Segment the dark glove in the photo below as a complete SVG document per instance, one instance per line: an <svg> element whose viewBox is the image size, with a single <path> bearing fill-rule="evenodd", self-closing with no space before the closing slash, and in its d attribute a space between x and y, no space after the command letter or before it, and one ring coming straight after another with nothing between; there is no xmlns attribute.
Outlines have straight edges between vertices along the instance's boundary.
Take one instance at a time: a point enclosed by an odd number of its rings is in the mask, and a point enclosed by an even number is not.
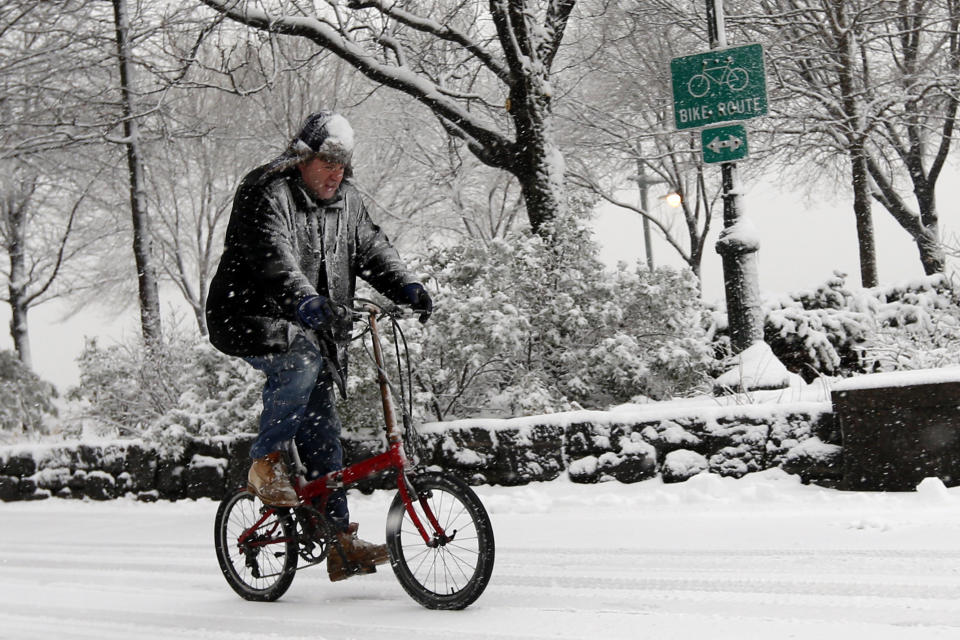
<svg viewBox="0 0 960 640"><path fill-rule="evenodd" d="M426 289L420 283L410 283L403 286L401 293L401 297L400 304L409 304L413 311L420 313L419 320L422 323L426 323L433 311L433 301Z"/></svg>
<svg viewBox="0 0 960 640"><path fill-rule="evenodd" d="M301 300L297 307L297 315L300 322L307 327L315 330L328 328L337 315L328 298L318 295L308 296Z"/></svg>

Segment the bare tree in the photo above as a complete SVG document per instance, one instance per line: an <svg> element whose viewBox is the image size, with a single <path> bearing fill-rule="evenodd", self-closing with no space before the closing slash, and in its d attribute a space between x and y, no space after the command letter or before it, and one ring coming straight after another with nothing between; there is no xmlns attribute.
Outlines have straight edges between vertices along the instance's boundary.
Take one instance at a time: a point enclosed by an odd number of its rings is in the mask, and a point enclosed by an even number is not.
<svg viewBox="0 0 960 640"><path fill-rule="evenodd" d="M957 0L759 0L754 11L747 8L735 19L746 30L766 41L773 84L785 99L773 101L776 131L797 156L822 160L842 154L848 157L860 251L862 285L877 285L876 255L870 201L876 198L916 241L925 273L939 272L944 266L934 192L952 142L957 106L958 73ZM903 195L902 180L907 179L916 199L917 211L911 210Z"/></svg>
<svg viewBox="0 0 960 640"><path fill-rule="evenodd" d="M521 186L530 224L536 230L564 206L562 161L553 138L551 68L576 0L491 0L484 11L478 3L452 2L405 4L375 0L321 3L312 12L298 2L280 0L270 3L229 0L202 0L205 4L233 20L267 32L305 38L340 57L376 83L404 92L431 110L449 134L466 141L468 147L484 164L513 173ZM510 124L514 130L512 138L503 131Z"/></svg>
<svg viewBox="0 0 960 640"><path fill-rule="evenodd" d="M137 115L135 70L132 54L131 25L126 0L112 0L115 24L117 61L119 74L120 103L123 137L119 142L125 147L129 181L130 207L133 232L133 250L137 271L138 287L142 333L147 346L158 345L161 339L161 317L156 268L152 250L152 239L144 183L144 154Z"/></svg>
<svg viewBox="0 0 960 640"><path fill-rule="evenodd" d="M403 112L401 117L392 118L388 127L370 122L367 130L377 142L374 158L362 167L360 186L377 212L377 219L395 221L399 240L410 245L413 250L427 243L462 237L475 238L484 242L502 237L516 226L518 218L522 218L523 204L521 189L513 175L484 165L466 149L464 144L423 121L422 112L418 109ZM386 112L398 113L395 93L383 107ZM370 113L375 116L379 110L375 108Z"/></svg>
<svg viewBox="0 0 960 640"><path fill-rule="evenodd" d="M0 9L0 43L6 64L0 67L0 80L7 90L0 104L4 117L0 125L0 158L26 159L47 171L56 172L55 166L42 158L66 149L75 155L85 154L91 163L77 170L88 171L90 176L103 175L103 168L117 162L113 150L119 144L126 156L126 191L131 213L133 252L137 269L143 334L148 344L160 338L160 313L148 218L143 191L143 139L140 121L157 108L160 98L145 106L137 103L140 94L134 74L134 40L141 46L145 38L158 35L159 26L151 24L149 34L139 20L133 28L125 0L112 0L112 13L106 4L89 0L73 0L61 3L42 3L14 0ZM111 269L117 270L115 257Z"/></svg>
<svg viewBox="0 0 960 640"><path fill-rule="evenodd" d="M0 167L0 252L6 255L6 264L0 267L0 280L6 281L6 295L0 294L0 300L9 305L11 313L10 332L20 361L28 367L32 366L28 316L30 310L42 303L76 290L83 282L69 269L87 253L98 237L80 224L80 211L93 183L76 192L69 184L42 184L37 169L7 160Z"/></svg>
<svg viewBox="0 0 960 640"><path fill-rule="evenodd" d="M174 283L191 309L201 335L207 335L204 310L208 285L215 271L234 189L242 167L232 162L226 162L231 140L217 139L216 134L202 137L167 141L156 145L151 154L151 169L148 173L147 193L156 222L154 233L159 251L158 262L166 279Z"/></svg>
<svg viewBox="0 0 960 640"><path fill-rule="evenodd" d="M911 236L917 245L922 265L926 274L942 272L945 266L945 253L941 243L935 189L952 145L960 96L960 1L926 2L898 2L900 13L894 23L886 25L885 51L896 72L894 77L899 95L881 115L881 130L875 140L875 154L868 156L868 169L876 187L873 195ZM908 178L916 203L915 209L908 204L898 184L902 175Z"/></svg>
<svg viewBox="0 0 960 640"><path fill-rule="evenodd" d="M31 176L20 180L11 180L6 176L0 195L0 235L9 263L6 275L8 296L3 300L11 306L10 332L20 361L28 367L33 366L28 332L27 313L29 306L29 297L27 293L28 270L27 263L27 224L30 201L36 187L35 178Z"/></svg>
<svg viewBox="0 0 960 640"><path fill-rule="evenodd" d="M563 145L576 151L568 152L569 173L574 181L590 189L603 200L644 217L645 226L662 237L698 276L720 190L719 179L704 168L696 134L673 131L670 113L671 103L669 59L706 46L691 27L696 22L682 9L668 2L625 6L600 0L587 4L593 16L571 27L570 46L576 53L561 54L560 64L572 59L563 79L564 92L557 118L565 123ZM656 184L681 196L680 207L663 214L635 195ZM649 254L647 264L654 263Z"/></svg>

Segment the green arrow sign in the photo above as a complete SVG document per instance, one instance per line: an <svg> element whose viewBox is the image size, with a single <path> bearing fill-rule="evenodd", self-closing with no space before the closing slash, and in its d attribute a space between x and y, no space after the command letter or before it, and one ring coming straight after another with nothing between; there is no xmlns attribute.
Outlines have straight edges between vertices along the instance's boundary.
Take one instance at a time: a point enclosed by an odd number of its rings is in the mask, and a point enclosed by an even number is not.
<svg viewBox="0 0 960 640"><path fill-rule="evenodd" d="M746 158L748 154L747 134L745 128L741 125L730 125L706 129L701 130L701 143L704 163L719 163L732 162Z"/></svg>
<svg viewBox="0 0 960 640"><path fill-rule="evenodd" d="M675 125L678 130L707 126L723 122L748 119L767 114L767 100L764 65L763 48L758 44L714 50L706 53L676 58L671 61L671 75L674 104Z"/></svg>

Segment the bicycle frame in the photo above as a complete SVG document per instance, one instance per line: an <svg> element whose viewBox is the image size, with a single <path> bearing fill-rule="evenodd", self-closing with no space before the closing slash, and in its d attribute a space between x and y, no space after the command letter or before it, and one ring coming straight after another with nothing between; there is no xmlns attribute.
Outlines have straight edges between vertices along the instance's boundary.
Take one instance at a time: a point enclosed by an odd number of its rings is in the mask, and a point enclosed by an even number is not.
<svg viewBox="0 0 960 640"><path fill-rule="evenodd" d="M321 512L331 492L347 487L374 474L391 469L396 470L398 492L412 521L427 546L435 546L450 541L425 498L417 496L406 475L413 467L404 450L402 431L397 425L389 382L386 372L376 316L383 311L373 303L363 303L362 310L370 327L374 359L378 372L378 378L389 448L382 453L335 471L309 482L304 477L304 468L294 446L289 447L296 471L294 488L302 504L310 504L314 498L321 498ZM267 507L258 521L240 536L237 543L243 545L278 508ZM252 547L288 542L286 538L274 538L267 542L247 542ZM427 518L431 531L423 523L413 506L414 502L418 502Z"/></svg>

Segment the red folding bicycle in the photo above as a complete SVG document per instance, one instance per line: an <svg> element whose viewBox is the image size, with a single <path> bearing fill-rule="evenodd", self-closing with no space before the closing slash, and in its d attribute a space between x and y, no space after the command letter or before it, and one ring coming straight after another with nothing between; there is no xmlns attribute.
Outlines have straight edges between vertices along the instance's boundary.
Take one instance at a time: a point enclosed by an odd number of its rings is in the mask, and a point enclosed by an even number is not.
<svg viewBox="0 0 960 640"><path fill-rule="evenodd" d="M331 492L383 472L395 473L397 492L389 509L386 524L386 542L393 571L406 592L421 605L433 609L463 609L481 596L492 574L496 548L490 519L478 497L466 483L449 473L423 471L418 464L419 441L412 425L412 389L408 370L404 389L400 343L410 364L405 341L397 319L403 312L398 309L385 310L368 300L357 300L357 307L351 311L367 325L360 335L371 334L372 358L377 370L388 446L386 451L309 482L294 445L289 449L291 480L301 502L294 508L266 506L245 488L232 492L221 501L215 519L215 549L222 573L235 592L247 600L272 601L282 596L290 586L297 571L323 562L331 552L347 560L324 509ZM392 386L385 367L378 320L388 318L392 324L397 360L403 427L396 425ZM359 573L361 567L348 565L348 571Z"/></svg>

